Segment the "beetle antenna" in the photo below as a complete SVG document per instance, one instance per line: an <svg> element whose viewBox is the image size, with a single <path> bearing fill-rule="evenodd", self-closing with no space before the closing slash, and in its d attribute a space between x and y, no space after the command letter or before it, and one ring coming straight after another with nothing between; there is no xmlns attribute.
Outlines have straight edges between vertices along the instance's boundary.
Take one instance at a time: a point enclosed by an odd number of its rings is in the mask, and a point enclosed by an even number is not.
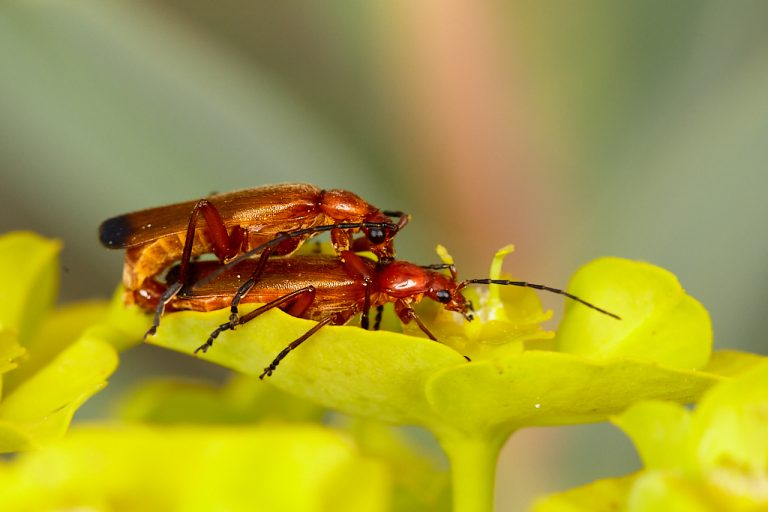
<svg viewBox="0 0 768 512"><path fill-rule="evenodd" d="M500 280L492 279L470 279L460 282L456 290L458 291L470 284L488 284L507 285L525 287L546 291L564 296L581 304L620 321L621 317L582 299L563 290L542 285L521 281Z"/></svg>
<svg viewBox="0 0 768 512"><path fill-rule="evenodd" d="M439 264L421 265L420 268L422 268L430 270L437 270L450 269L454 267L454 265L452 264L440 263Z"/></svg>
<svg viewBox="0 0 768 512"><path fill-rule="evenodd" d="M438 264L423 265L419 267L429 270L445 270L445 269L449 270L453 280L456 281L457 279L457 272L454 263L440 263Z"/></svg>
<svg viewBox="0 0 768 512"><path fill-rule="evenodd" d="M388 217L396 217L400 219L397 223L398 229L399 230L403 229L409 222L411 218L411 215L401 211L384 210L380 213Z"/></svg>

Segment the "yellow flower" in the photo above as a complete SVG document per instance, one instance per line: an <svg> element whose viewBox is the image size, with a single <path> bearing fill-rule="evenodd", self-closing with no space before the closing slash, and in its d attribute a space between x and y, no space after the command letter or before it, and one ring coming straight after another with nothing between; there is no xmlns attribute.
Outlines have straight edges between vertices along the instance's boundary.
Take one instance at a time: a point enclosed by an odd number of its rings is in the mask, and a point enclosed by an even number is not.
<svg viewBox="0 0 768 512"><path fill-rule="evenodd" d="M381 463L360 454L349 439L329 429L317 426L271 424L260 426L172 426L166 427L122 426L81 427L73 430L67 437L44 450L21 455L14 463L0 463L0 502L4 511L74 510L164 512L255 511L327 512L389 511L389 481L386 469Z"/></svg>
<svg viewBox="0 0 768 512"><path fill-rule="evenodd" d="M723 353L713 368L736 367L743 373L714 387L705 394L694 412L674 403L657 401L640 402L612 419L633 441L645 467L635 474L620 478L598 481L588 485L541 499L535 506L536 512L595 512L619 510L630 512L649 512L658 510L686 512L756 512L768 510L768 436L765 429L768 424L768 361L753 355Z"/></svg>
<svg viewBox="0 0 768 512"><path fill-rule="evenodd" d="M491 506L494 465L500 447L511 433L524 426L570 424L604 420L642 399L661 398L686 403L693 402L720 377L696 370L708 361L713 337L707 311L683 290L673 275L653 265L608 257L587 265L575 275L570 291L621 316L620 321L576 304L569 304L555 341L555 350L544 350L551 336L537 324L548 317L530 290L505 291L508 300L497 301L493 295L482 304L478 295L478 317L487 319L460 325L440 311L435 318L423 317L448 344L395 332L362 330L354 326L324 327L284 361L268 382L279 388L336 410L397 424L424 426L437 436L452 461L455 510L486 510ZM258 375L281 349L310 329L313 323L274 310L219 338L204 358L247 374ZM168 315L151 342L189 354L203 342L213 327L226 320L229 311L210 313L181 312ZM493 266L497 274L504 249Z"/></svg>
<svg viewBox="0 0 768 512"><path fill-rule="evenodd" d="M96 331L85 328L106 311L107 303L84 303L52 311L58 284L58 254L60 244L31 233L16 232L0 236L0 356L0 452L18 451L46 444L62 436L66 431L73 415L83 402L106 385L106 379L117 367L117 356L113 347Z"/></svg>

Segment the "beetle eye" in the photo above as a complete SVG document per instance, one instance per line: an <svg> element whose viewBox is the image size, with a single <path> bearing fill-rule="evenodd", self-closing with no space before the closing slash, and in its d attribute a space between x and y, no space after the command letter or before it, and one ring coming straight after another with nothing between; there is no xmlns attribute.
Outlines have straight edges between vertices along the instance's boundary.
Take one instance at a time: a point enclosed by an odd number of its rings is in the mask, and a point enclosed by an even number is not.
<svg viewBox="0 0 768 512"><path fill-rule="evenodd" d="M439 302L444 304L450 302L451 298L451 295L449 291L445 290L440 290L436 292L435 296L437 300Z"/></svg>
<svg viewBox="0 0 768 512"><path fill-rule="evenodd" d="M386 239L386 236L384 230L380 228L370 228L367 233L367 237L372 244L377 245L384 243Z"/></svg>

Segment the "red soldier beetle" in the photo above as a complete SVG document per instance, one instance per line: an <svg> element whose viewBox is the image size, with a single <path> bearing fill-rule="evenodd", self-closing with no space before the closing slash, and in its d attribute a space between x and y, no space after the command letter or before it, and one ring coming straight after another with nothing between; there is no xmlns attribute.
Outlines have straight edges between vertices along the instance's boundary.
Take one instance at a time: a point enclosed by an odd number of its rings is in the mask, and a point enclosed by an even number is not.
<svg viewBox="0 0 768 512"><path fill-rule="evenodd" d="M381 211L351 192L336 189L324 190L305 184L282 184L213 195L205 199L143 210L111 218L103 222L99 229L101 243L111 249L126 249L123 282L127 292L126 301L134 301L137 291L153 286L148 281L164 272L173 262L180 262L177 281L169 284L157 305L155 322L145 335L153 334L165 307L189 280L189 270L192 259L212 252L221 263L229 262L245 253L249 256L265 250L263 262L273 253L283 255L293 253L307 238L324 231L330 231L332 243L338 253L348 250L371 250L383 263L392 260L395 256L392 240L395 234L406 225L410 217L402 212ZM264 263L254 269L256 279L264 268ZM201 214L205 220L205 229L197 226ZM355 232L363 232L363 238L352 239ZM279 236L279 243L264 245ZM396 224L390 217L400 217Z"/></svg>
<svg viewBox="0 0 768 512"><path fill-rule="evenodd" d="M393 303L395 311L401 321L406 324L413 320L430 339L438 341L412 307L426 297L443 305L445 309L462 314L468 321L472 319L469 304L460 291L470 284L491 284L527 287L559 294L616 319L621 317L562 290L529 282L495 279L471 279L458 281L455 267L451 264L420 266L404 261L393 261L384 265L349 251L343 251L339 257L315 255L274 258L265 263L263 276L247 295L241 297L243 302L265 304L239 317L234 325L231 321L220 325L195 352L206 352L221 333L244 324L271 309L278 308L296 317L314 320L319 323L285 347L264 370L260 377L271 376L283 358L324 326L346 324L356 313L361 313L365 326L371 308L376 308L378 314L373 329L378 328L384 303ZM232 268L223 269L215 262L194 262L194 275L202 279L193 286L188 286L169 304L173 309L206 311L224 307L234 290L242 288L242 276L252 274L252 267L259 265L258 261L248 260L241 263L239 271ZM145 307L150 310L156 297L147 291ZM213 281L204 278L214 271L219 277ZM438 271L442 269L449 269L449 275Z"/></svg>

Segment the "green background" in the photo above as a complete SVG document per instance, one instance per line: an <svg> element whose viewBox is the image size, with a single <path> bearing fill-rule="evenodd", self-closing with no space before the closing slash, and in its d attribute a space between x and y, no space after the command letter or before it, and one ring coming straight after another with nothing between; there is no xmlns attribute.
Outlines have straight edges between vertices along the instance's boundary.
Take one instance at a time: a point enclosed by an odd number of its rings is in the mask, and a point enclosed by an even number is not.
<svg viewBox="0 0 768 512"><path fill-rule="evenodd" d="M510 241L518 247L507 268L517 277L561 287L580 264L604 254L643 259L671 270L713 316L716 348L737 348L766 353L762 329L768 294L767 186L768 182L768 4L759 1L539 2L291 2L201 1L107 2L69 1L2 2L0 13L0 231L29 228L64 241L62 300L109 296L120 277L121 255L99 247L96 237L98 222L112 215L229 190L272 183L301 181L353 190L377 206L411 212L414 220L397 239L400 257L421 262L437 261L432 248L442 242L452 252L463 277L483 277L492 252ZM523 430L505 448L496 485L499 509L528 502L533 495L620 474L638 464L627 441L610 426ZM127 353L110 390L152 371L221 377L221 370L145 347ZM101 393L83 415L102 415L112 395ZM559 298L545 298L547 304L559 311Z"/></svg>

